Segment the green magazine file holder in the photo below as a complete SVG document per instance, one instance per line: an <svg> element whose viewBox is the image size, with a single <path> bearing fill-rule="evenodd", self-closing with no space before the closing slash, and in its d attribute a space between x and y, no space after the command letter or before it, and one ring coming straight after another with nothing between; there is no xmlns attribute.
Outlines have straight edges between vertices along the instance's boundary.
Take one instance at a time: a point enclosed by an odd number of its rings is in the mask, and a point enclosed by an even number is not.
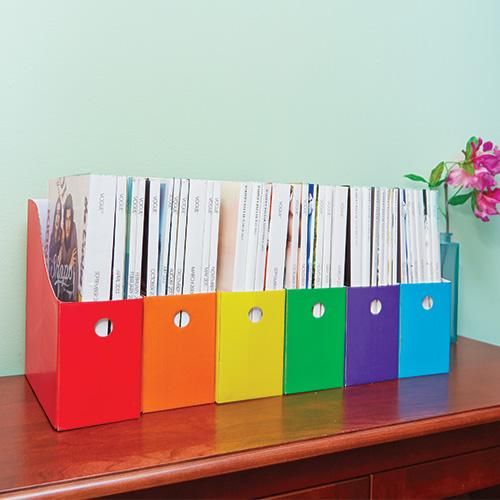
<svg viewBox="0 0 500 500"><path fill-rule="evenodd" d="M346 288L325 288L323 289L299 289L286 291L285 357L284 362L284 393L288 394L342 387L344 383L344 358L345 336L346 302Z"/></svg>

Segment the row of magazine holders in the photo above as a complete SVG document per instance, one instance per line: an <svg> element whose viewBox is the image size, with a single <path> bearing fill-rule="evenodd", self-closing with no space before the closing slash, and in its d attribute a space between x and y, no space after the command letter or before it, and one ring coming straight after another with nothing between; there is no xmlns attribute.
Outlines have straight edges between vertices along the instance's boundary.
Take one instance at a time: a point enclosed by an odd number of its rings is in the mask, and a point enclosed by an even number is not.
<svg viewBox="0 0 500 500"><path fill-rule="evenodd" d="M26 330L26 376L54 428L63 430L135 418L142 413L216 402L220 403L341 387L406 377L445 373L449 371L450 286L448 282L377 287L238 292L157 297L107 302L63 303L55 297L46 270L41 241L40 220L36 202L30 199L28 214ZM95 324L102 319L110 320L113 329L108 336L100 337L95 332Z"/></svg>

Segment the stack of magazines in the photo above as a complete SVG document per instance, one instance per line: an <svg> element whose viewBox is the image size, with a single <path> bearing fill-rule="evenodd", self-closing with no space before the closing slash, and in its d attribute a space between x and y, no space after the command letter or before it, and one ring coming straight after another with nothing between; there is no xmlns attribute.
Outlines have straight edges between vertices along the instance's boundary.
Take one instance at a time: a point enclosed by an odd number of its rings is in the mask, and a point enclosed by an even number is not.
<svg viewBox="0 0 500 500"><path fill-rule="evenodd" d="M302 288L315 288L343 286L344 280L348 188L310 184L294 184L234 183L222 183L221 214L220 259L218 289L229 291L251 291Z"/></svg>
<svg viewBox="0 0 500 500"><path fill-rule="evenodd" d="M226 182L174 178L164 179L94 175L60 177L49 182L49 210L46 239L46 256L49 275L56 295L62 301L93 301L159 295L172 295L228 291L253 291L303 288L324 288L344 286L382 286L400 283L436 282L441 280L436 191L392 188L335 186L300 183Z"/></svg>
<svg viewBox="0 0 500 500"><path fill-rule="evenodd" d="M49 276L56 296L63 301L96 301L113 299L136 298L142 295L167 295L197 293L215 291L219 225L220 183L216 181L181 179L149 179L138 177L123 177L99 175L83 175L58 178L49 182L49 202L45 251Z"/></svg>
<svg viewBox="0 0 500 500"><path fill-rule="evenodd" d="M354 187L305 184L267 184L247 182L235 183L222 184L219 289L233 291L249 291L302 288L323 288L343 286L382 286L395 284L440 281L440 256L437 211L437 192L427 190L369 187Z"/></svg>
<svg viewBox="0 0 500 500"><path fill-rule="evenodd" d="M436 282L441 281L440 262L440 251L437 210L437 192L428 190L387 188L350 187L349 227L348 282L350 286L382 286L403 283Z"/></svg>

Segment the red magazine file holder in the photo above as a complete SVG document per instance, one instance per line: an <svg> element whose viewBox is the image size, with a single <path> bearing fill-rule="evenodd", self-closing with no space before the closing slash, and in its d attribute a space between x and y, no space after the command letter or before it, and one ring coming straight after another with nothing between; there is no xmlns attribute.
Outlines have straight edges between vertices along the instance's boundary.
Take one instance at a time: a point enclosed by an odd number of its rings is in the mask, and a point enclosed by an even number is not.
<svg viewBox="0 0 500 500"><path fill-rule="evenodd" d="M26 377L52 425L58 431L136 418L140 417L141 393L142 321L143 309L142 299L94 302L61 302L55 296L48 275L41 240L41 227L38 206L34 200L28 200L28 213L26 319ZM95 325L101 318L112 321L112 331L107 337L99 337L95 332Z"/></svg>

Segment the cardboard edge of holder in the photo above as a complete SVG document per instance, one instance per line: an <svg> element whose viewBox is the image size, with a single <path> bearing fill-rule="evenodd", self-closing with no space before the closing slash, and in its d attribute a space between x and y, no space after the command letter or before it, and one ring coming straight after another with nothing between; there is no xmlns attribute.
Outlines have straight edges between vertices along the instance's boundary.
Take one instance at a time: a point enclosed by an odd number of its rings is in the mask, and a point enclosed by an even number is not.
<svg viewBox="0 0 500 500"><path fill-rule="evenodd" d="M436 283L400 284L400 319L399 342L399 357L398 374L400 378L448 373L450 368L450 332L451 310L451 283L445 280Z"/></svg>
<svg viewBox="0 0 500 500"><path fill-rule="evenodd" d="M284 320L285 316L285 290L276 291L242 292L217 292L217 333L216 402L221 403L283 395Z"/></svg>
<svg viewBox="0 0 500 500"><path fill-rule="evenodd" d="M144 297L143 365L142 390L142 409L143 413L210 403L215 402L215 371L216 293L202 294Z"/></svg>
<svg viewBox="0 0 500 500"><path fill-rule="evenodd" d="M53 291L49 278L42 245L41 216L38 209L43 200L28 200L27 274L26 289L26 350L25 371L26 377L50 422L56 430L64 430L136 418L140 417L140 394L142 334L142 299L78 303L65 303L58 300ZM107 337L99 337L95 331L96 323L102 319L111 320L113 329Z"/></svg>
<svg viewBox="0 0 500 500"><path fill-rule="evenodd" d="M337 288L299 289L286 290L286 302L284 372L284 394L289 394L322 390L343 387L344 383L345 343L346 299L346 287Z"/></svg>

